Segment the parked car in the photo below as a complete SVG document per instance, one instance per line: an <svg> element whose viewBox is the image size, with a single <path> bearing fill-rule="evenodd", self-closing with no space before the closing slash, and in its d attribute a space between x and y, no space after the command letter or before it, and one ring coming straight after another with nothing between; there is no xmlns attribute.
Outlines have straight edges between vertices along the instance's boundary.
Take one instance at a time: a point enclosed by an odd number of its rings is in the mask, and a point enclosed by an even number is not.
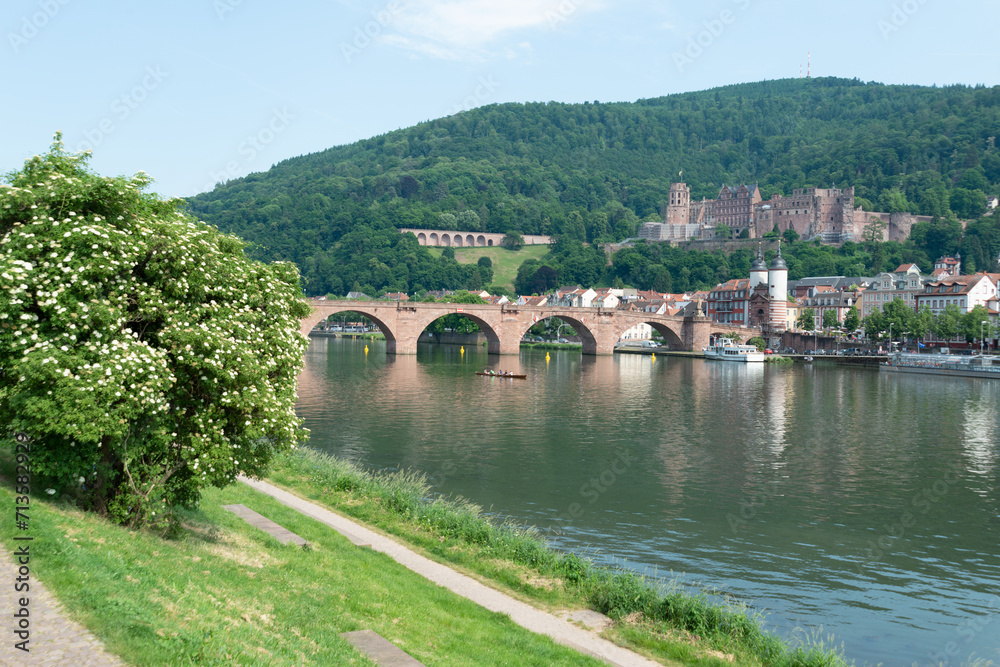
<svg viewBox="0 0 1000 667"><path fill-rule="evenodd" d="M764 351L765 354L767 355L774 354L774 352L772 349L768 348L767 347Z"/></svg>
<svg viewBox="0 0 1000 667"><path fill-rule="evenodd" d="M558 343L568 343L571 342L567 339L563 338L559 338L558 341Z"/></svg>

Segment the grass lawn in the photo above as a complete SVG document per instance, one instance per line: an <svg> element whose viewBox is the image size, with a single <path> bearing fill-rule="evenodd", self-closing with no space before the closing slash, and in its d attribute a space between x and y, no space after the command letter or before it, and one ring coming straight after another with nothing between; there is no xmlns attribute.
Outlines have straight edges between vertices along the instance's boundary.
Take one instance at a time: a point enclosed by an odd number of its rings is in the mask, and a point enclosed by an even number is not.
<svg viewBox="0 0 1000 667"><path fill-rule="evenodd" d="M236 484L222 491L209 488L199 510L183 514L185 530L181 538L169 540L149 532L124 530L66 505L31 498L32 576L41 580L72 615L104 642L108 650L133 665L374 665L338 636L345 631L372 629L427 665L524 665L595 665L603 664L519 627L503 615L490 612L431 583L382 554L354 546L336 532L243 485ZM284 545L219 507L231 503L245 504L312 542L312 551ZM15 499L9 481L0 485L0 502L13 508ZM6 544L13 544L14 521L0 522L0 535Z"/></svg>
<svg viewBox="0 0 1000 667"><path fill-rule="evenodd" d="M513 291L513 284L519 267L526 259L540 259L549 252L549 245L531 245L523 247L520 251L511 251L501 247L474 247L454 248L456 260L460 263L469 264L475 264L480 257L486 256L490 258L493 263L494 277L492 284L507 287ZM437 257L441 256L443 248L439 247L430 247L427 249Z"/></svg>
<svg viewBox="0 0 1000 667"><path fill-rule="evenodd" d="M138 665L373 665L338 636L341 632L371 629L427 665L595 665L604 664L515 625L506 615L496 614L427 581L383 554L355 546L337 532L239 483L222 490L206 488L199 509L179 513L183 528L174 540L149 531L125 530L63 502L31 497L31 576L43 582L71 614L127 663ZM719 607L700 595L650 588L638 575L607 570L547 548L537 534L514 525L490 523L476 506L457 499L431 499L426 481L413 473L371 474L340 460L304 448L277 460L269 480L397 537L430 558L443 562L545 610L595 608L617 621L603 636L669 665L827 666L844 664L837 650L815 645L789 649L738 608ZM313 543L312 550L286 546L220 507L242 503ZM0 503L13 507L11 454L0 453ZM0 540L13 545L14 521L0 521Z"/></svg>

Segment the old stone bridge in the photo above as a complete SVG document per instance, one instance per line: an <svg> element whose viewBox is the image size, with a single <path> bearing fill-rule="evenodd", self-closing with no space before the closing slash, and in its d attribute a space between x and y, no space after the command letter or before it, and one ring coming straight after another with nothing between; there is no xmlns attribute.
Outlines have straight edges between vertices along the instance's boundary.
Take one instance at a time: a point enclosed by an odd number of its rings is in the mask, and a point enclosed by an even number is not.
<svg viewBox="0 0 1000 667"><path fill-rule="evenodd" d="M321 321L339 312L352 311L366 316L376 324L384 335L387 354L416 354L417 340L426 327L439 318L451 314L461 314L475 322L486 336L490 354L518 354L521 339L534 323L552 317L557 317L574 328L581 340L583 355L609 355L625 331L640 323L647 323L663 336L672 349L699 351L709 343L710 335L720 333L736 333L742 341L756 335L755 331L718 324L701 315L671 316L612 309L505 305L394 302L390 301L340 301L309 299L314 312L302 320L301 331L305 337Z"/></svg>

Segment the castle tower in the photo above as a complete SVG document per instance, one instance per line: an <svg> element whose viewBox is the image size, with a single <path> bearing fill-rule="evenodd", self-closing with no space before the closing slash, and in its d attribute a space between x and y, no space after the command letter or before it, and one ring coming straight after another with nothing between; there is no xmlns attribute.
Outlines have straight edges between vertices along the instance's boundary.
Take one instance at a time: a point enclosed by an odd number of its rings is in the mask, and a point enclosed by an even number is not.
<svg viewBox="0 0 1000 667"><path fill-rule="evenodd" d="M763 284L768 286L768 271L767 266L763 259L761 245L759 242L758 247L758 254L752 263L749 276L749 288L751 291Z"/></svg>
<svg viewBox="0 0 1000 667"><path fill-rule="evenodd" d="M670 186L669 199L665 220L666 224L685 225L690 223L689 215L690 209L690 188L684 183L672 183Z"/></svg>
<svg viewBox="0 0 1000 667"><path fill-rule="evenodd" d="M780 239L778 245L778 254L772 261L768 269L769 299L769 327L772 332L785 330L787 325L787 279L788 267L781 254Z"/></svg>

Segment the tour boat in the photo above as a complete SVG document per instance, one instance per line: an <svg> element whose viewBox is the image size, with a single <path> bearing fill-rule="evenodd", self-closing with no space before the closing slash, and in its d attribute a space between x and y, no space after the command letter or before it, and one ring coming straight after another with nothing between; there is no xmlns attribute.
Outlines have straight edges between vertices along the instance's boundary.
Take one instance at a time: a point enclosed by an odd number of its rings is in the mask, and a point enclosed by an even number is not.
<svg viewBox="0 0 1000 667"><path fill-rule="evenodd" d="M759 351L755 345L741 345L733 342L727 339L722 339L707 347L702 348L706 359L710 359L748 363L752 362L756 363L765 361L765 354Z"/></svg>
<svg viewBox="0 0 1000 667"><path fill-rule="evenodd" d="M508 374L488 372L476 372L476 375L490 377L505 378L522 379L526 379L527 375L525 374Z"/></svg>

